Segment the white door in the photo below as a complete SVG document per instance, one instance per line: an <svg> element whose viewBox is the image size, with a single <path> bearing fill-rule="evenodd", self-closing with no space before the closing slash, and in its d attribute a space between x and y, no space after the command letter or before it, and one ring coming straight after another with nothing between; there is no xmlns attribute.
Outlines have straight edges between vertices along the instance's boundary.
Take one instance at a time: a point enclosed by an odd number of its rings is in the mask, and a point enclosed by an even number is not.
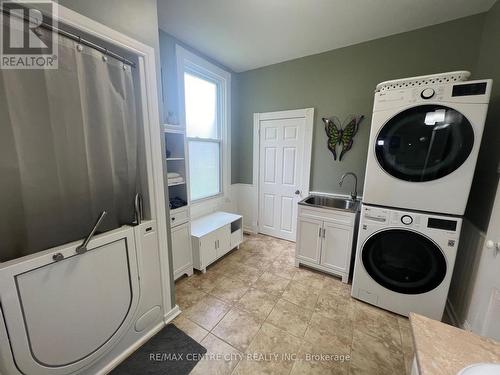
<svg viewBox="0 0 500 375"><path fill-rule="evenodd" d="M299 231L296 249L297 253L296 255L298 259L308 262L318 264L320 263L320 258L322 243L322 238L323 222L320 220L305 218L299 218Z"/></svg>
<svg viewBox="0 0 500 375"><path fill-rule="evenodd" d="M500 341L500 271L500 185L498 185L495 201L491 215L484 248L477 273L477 278L473 292L473 296L471 302L472 309L471 318L473 321L473 325L483 325L478 333L482 335L491 337Z"/></svg>
<svg viewBox="0 0 500 375"><path fill-rule="evenodd" d="M226 225L216 231L217 251L217 257L220 257L227 253L230 249L231 251L230 244L231 234L230 229L230 225Z"/></svg>
<svg viewBox="0 0 500 375"><path fill-rule="evenodd" d="M181 271L192 264L191 237L189 230L189 225L190 224L186 223L173 228L172 228L171 232L172 246L172 253L174 274L174 278L182 275Z"/></svg>
<svg viewBox="0 0 500 375"><path fill-rule="evenodd" d="M322 249L321 258L321 265L343 272L348 272L347 266L349 263L349 259L352 253L351 250L351 231L349 227L345 227L325 222L324 224Z"/></svg>
<svg viewBox="0 0 500 375"><path fill-rule="evenodd" d="M258 226L261 233L292 241L296 241L297 202L308 194L312 135L312 109L306 110L289 111L259 114L259 164L258 168L259 190L259 215Z"/></svg>
<svg viewBox="0 0 500 375"><path fill-rule="evenodd" d="M217 232L211 232L204 236L200 240L200 258L202 259L202 263L201 267L204 268L216 259L217 259L217 249L216 245L217 237L216 238Z"/></svg>

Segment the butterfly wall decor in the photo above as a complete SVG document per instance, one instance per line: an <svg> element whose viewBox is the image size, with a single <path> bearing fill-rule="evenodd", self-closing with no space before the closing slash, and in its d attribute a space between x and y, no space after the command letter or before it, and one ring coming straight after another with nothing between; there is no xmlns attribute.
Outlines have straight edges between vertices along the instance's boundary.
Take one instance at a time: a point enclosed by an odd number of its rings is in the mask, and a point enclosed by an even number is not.
<svg viewBox="0 0 500 375"><path fill-rule="evenodd" d="M335 161L337 158L336 148L337 144L342 145L342 148L339 157L339 161L341 161L344 154L352 148L354 135L357 133L360 122L364 119L364 115L353 115L348 117L344 122L345 126L342 125L337 117L326 118L322 118L328 138L328 148L332 153Z"/></svg>

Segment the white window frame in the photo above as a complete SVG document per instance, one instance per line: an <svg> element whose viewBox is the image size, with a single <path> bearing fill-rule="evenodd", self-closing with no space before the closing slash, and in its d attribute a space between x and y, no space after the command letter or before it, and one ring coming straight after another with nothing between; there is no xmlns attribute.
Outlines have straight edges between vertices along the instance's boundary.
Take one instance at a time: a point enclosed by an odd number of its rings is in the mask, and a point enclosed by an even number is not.
<svg viewBox="0 0 500 375"><path fill-rule="evenodd" d="M230 157L230 130L231 108L231 74L201 57L176 44L177 76L179 99L179 116L181 125L186 131L186 137L187 141L201 141L218 142L220 146L220 194L198 199L191 202L194 205L200 205L218 200L222 201L229 195L231 166ZM219 124L220 139L195 138L187 137L185 106L185 99L184 76L185 72L213 81L217 84L219 92L218 112L216 116L220 117ZM190 186L188 190L189 197L190 195ZM189 168L189 156L188 157L188 170ZM187 149L185 155L189 155Z"/></svg>

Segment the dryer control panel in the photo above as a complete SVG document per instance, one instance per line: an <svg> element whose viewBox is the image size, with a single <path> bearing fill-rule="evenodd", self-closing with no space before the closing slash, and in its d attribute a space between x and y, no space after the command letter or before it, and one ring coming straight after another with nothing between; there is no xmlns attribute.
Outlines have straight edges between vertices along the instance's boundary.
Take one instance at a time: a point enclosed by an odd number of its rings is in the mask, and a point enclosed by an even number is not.
<svg viewBox="0 0 500 375"><path fill-rule="evenodd" d="M436 103L465 103L488 104L490 96L492 80L479 80L477 81L429 83L416 85L408 85L378 92L375 93L374 108L374 112L388 109L404 107L411 105L416 105Z"/></svg>

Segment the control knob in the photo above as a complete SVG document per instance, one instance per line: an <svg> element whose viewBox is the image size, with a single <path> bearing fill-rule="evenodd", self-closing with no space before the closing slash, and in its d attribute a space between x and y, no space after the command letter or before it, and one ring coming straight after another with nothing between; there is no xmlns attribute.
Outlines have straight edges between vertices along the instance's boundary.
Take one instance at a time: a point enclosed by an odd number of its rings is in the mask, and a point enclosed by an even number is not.
<svg viewBox="0 0 500 375"><path fill-rule="evenodd" d="M421 97L424 99L428 99L432 98L435 94L435 93L434 89L430 88L425 88L421 93Z"/></svg>
<svg viewBox="0 0 500 375"><path fill-rule="evenodd" d="M406 225L409 225L413 223L413 219L412 217L408 215L405 215L401 217L401 222Z"/></svg>

